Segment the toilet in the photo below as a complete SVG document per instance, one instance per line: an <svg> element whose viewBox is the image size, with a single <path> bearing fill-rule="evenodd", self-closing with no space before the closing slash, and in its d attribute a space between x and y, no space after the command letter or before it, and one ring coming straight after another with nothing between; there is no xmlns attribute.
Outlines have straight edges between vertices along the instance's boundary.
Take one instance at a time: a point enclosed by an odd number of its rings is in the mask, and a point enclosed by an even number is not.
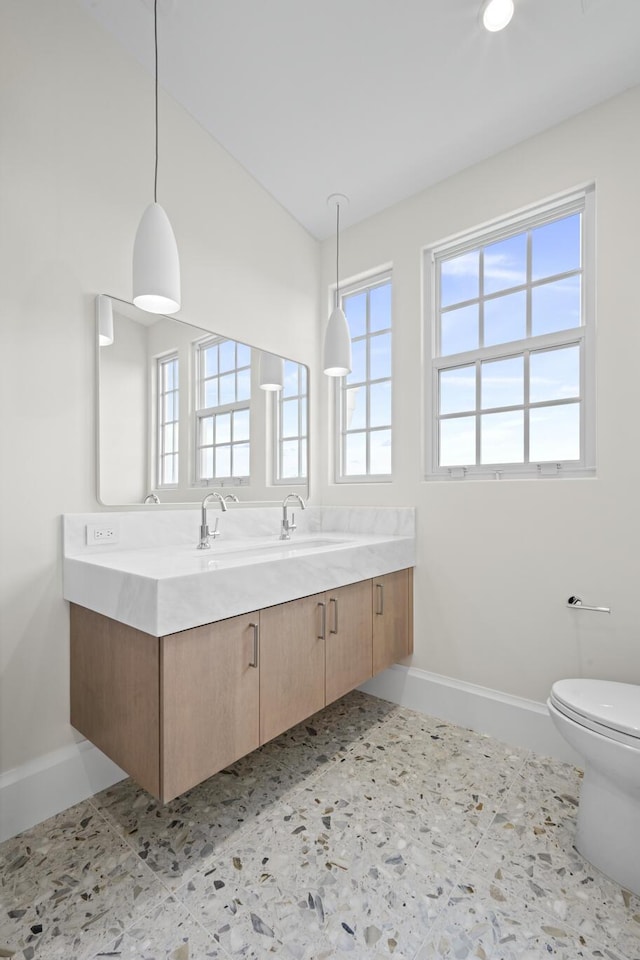
<svg viewBox="0 0 640 960"><path fill-rule="evenodd" d="M559 733L584 760L584 778L580 792L576 844L578 851L591 863L627 890L640 896L640 686L619 682L584 679L564 679L554 683L547 704L552 719Z"/></svg>

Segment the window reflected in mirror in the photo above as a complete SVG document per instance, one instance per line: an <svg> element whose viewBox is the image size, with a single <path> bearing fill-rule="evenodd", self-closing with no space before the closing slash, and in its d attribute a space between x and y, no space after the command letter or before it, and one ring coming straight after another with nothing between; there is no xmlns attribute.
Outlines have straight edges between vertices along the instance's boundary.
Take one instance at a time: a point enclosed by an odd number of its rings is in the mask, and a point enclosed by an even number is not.
<svg viewBox="0 0 640 960"><path fill-rule="evenodd" d="M285 361L283 390L274 396L277 407L275 419L277 427L277 449L275 483L305 482L307 478L307 370L303 365L290 361Z"/></svg>
<svg viewBox="0 0 640 960"><path fill-rule="evenodd" d="M250 479L250 436L252 351L248 346L228 339L210 337L195 344L196 394L195 425L196 433L196 456L195 483L248 483Z"/></svg>

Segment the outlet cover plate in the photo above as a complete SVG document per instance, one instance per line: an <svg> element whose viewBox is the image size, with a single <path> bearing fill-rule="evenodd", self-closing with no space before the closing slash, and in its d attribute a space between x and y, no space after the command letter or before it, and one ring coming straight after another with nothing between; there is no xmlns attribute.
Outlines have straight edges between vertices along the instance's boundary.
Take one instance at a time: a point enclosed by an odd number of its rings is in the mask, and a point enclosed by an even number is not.
<svg viewBox="0 0 640 960"><path fill-rule="evenodd" d="M119 530L117 525L113 522L106 522L98 524L86 524L86 541L88 546L96 546L114 544L119 541Z"/></svg>

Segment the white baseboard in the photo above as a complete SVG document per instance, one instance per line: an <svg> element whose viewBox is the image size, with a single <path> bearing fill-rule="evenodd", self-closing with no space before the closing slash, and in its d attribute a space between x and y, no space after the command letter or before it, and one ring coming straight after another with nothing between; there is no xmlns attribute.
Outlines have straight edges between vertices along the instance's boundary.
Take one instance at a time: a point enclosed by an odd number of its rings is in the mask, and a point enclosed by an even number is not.
<svg viewBox="0 0 640 960"><path fill-rule="evenodd" d="M556 730L545 704L411 667L395 665L358 688L363 691L400 705L494 737L508 744L531 750L540 755L550 757L582 767L583 762Z"/></svg>
<svg viewBox="0 0 640 960"><path fill-rule="evenodd" d="M13 836L62 811L126 777L125 773L90 742L85 740L54 751L38 759L0 775L0 842Z"/></svg>

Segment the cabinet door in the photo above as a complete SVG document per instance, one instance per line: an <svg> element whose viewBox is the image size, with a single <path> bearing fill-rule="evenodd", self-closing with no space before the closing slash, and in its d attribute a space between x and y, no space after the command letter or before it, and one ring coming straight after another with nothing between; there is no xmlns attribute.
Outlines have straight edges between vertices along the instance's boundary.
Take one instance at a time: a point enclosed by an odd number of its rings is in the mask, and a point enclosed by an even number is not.
<svg viewBox="0 0 640 960"><path fill-rule="evenodd" d="M411 609L412 601L410 586L411 570L402 570L373 579L373 675L410 654L412 646Z"/></svg>
<svg viewBox="0 0 640 960"><path fill-rule="evenodd" d="M324 707L325 680L324 639L325 609L324 595L320 594L263 609L260 615L260 737L263 744Z"/></svg>
<svg viewBox="0 0 640 960"><path fill-rule="evenodd" d="M372 605L371 580L366 580L327 592L326 674L326 702L331 703L372 676Z"/></svg>
<svg viewBox="0 0 640 960"><path fill-rule="evenodd" d="M161 720L162 798L165 803L255 749L259 744L259 674L255 652L259 614L255 612L163 637L161 651L161 701L163 706Z"/></svg>

